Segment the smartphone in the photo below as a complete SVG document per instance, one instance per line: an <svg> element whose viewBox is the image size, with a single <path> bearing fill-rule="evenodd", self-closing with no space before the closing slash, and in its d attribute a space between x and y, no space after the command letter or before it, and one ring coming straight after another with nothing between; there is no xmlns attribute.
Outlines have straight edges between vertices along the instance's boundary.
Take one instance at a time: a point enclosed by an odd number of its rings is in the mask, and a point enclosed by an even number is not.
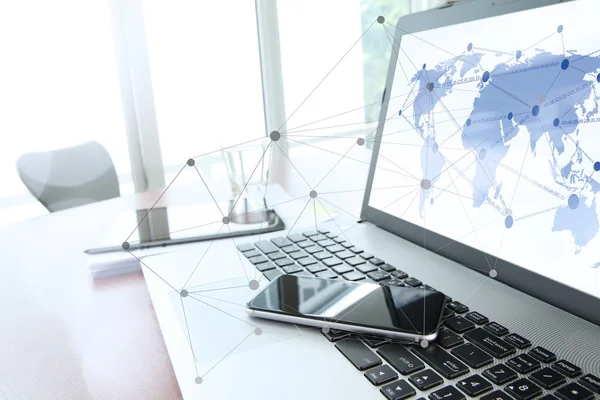
<svg viewBox="0 0 600 400"><path fill-rule="evenodd" d="M352 282L341 279L327 279L290 275L282 275L272 281L269 285L246 304L246 311L250 316L317 327L336 329L362 334L373 335L418 342L424 340L431 341L435 340L444 312L446 297L442 292L410 287L388 286L371 283Z"/></svg>

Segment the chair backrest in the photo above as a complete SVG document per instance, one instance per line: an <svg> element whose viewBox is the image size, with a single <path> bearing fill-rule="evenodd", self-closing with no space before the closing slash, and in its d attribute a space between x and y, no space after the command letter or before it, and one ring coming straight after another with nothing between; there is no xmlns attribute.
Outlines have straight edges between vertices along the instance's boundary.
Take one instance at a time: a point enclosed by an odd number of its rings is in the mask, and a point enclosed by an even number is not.
<svg viewBox="0 0 600 400"><path fill-rule="evenodd" d="M80 145L68 148L45 152L33 152L22 155L17 161L17 170L22 181L32 194L51 212L65 209L120 196L118 177L110 156L103 146L96 142L87 142Z"/></svg>

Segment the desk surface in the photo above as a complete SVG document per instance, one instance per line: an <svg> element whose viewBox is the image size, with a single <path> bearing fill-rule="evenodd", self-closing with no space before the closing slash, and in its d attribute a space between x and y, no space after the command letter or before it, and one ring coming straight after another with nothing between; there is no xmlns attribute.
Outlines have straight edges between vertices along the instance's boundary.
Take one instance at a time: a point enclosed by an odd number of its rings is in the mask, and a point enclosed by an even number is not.
<svg viewBox="0 0 600 400"><path fill-rule="evenodd" d="M180 399L181 395L156 317L142 272L94 281L86 267L86 255L81 251L101 242L117 211L151 207L162 191L154 191L139 195L127 196L59 212L4 226L0 230L3 260L0 264L0 399L161 399ZM369 164L364 160L355 174L348 174L340 167L330 175L322 190L363 188ZM207 193L200 184L183 187L172 186L158 205L187 204L207 201ZM322 171L315 168L307 157L304 165L296 164L313 185L321 179ZM292 196L305 195L308 189L292 169L288 187ZM332 198L339 206L353 198L352 203L360 205L361 191L340 194L340 199ZM340 158L333 155L327 170ZM350 212L359 214L357 207Z"/></svg>

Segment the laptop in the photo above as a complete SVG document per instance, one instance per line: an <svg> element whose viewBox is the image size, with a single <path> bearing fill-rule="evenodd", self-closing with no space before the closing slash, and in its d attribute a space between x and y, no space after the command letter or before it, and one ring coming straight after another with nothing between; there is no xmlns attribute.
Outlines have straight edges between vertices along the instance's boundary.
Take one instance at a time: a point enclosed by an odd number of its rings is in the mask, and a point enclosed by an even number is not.
<svg viewBox="0 0 600 400"><path fill-rule="evenodd" d="M293 226L289 232L258 235L229 242L215 240L209 247L148 258L144 272L163 335L184 398L230 399L405 399L460 400L477 397L487 400L532 399L591 400L600 398L600 235L599 223L600 149L596 128L600 90L600 54L598 40L598 1L515 0L476 0L402 17L397 23L377 22L389 31L393 47L378 130L364 140L373 150L360 221L330 221L311 228ZM244 296L248 296L244 279L256 280L262 286L283 273L439 290L449 297L443 324L436 340L425 347L378 338L283 324L258 329L243 319ZM192 260L199 279L195 290L179 292L190 281L171 267ZM197 319L188 301L204 306ZM236 286L230 276L241 276L242 284ZM224 256L234 257L235 262L224 262Z"/></svg>

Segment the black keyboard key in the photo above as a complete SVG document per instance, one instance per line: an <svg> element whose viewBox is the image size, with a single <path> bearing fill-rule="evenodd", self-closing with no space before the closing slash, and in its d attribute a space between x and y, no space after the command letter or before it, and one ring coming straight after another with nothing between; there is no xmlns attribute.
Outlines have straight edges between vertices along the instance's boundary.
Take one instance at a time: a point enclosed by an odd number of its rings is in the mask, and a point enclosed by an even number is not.
<svg viewBox="0 0 600 400"><path fill-rule="evenodd" d="M542 362L547 363L549 363L555 360L556 360L556 355L548 350L542 347L539 347L539 346L532 349L528 352L528 354Z"/></svg>
<svg viewBox="0 0 600 400"><path fill-rule="evenodd" d="M320 252L321 249L322 251L322 248L310 241L306 241L302 242L296 243L297 246L303 249L311 248L318 248Z"/></svg>
<svg viewBox="0 0 600 400"><path fill-rule="evenodd" d="M261 272L262 272L273 269L275 268L275 264L271 262L267 262L269 263L261 263L256 265L256 268Z"/></svg>
<svg viewBox="0 0 600 400"><path fill-rule="evenodd" d="M354 269L347 265L339 265L331 269L333 270L333 271L339 274L343 274L354 271Z"/></svg>
<svg viewBox="0 0 600 400"><path fill-rule="evenodd" d="M404 380L402 379L386 385L381 388L380 391L388 400L403 400L410 397L415 395L416 393L415 389L411 386Z"/></svg>
<svg viewBox="0 0 600 400"><path fill-rule="evenodd" d="M483 371L482 375L492 382L498 385L501 385L510 381L517 378L518 375L512 370L507 367L503 364L497 364L490 368Z"/></svg>
<svg viewBox="0 0 600 400"><path fill-rule="evenodd" d="M445 349L449 349L458 345L464 343L464 339L450 330L445 330L439 332L436 340L439 345Z"/></svg>
<svg viewBox="0 0 600 400"><path fill-rule="evenodd" d="M293 252L295 252L301 250L301 248L296 245L291 245L293 246L287 246L282 248L281 250L286 253L289 254Z"/></svg>
<svg viewBox="0 0 600 400"><path fill-rule="evenodd" d="M361 254L360 252L360 257L361 257L366 260L368 260L375 257L373 256L375 255L369 254L371 253L362 252Z"/></svg>
<svg viewBox="0 0 600 400"><path fill-rule="evenodd" d="M545 389L552 389L563 384L566 380L564 376L557 371L551 368L546 367L530 375L530 379L540 386Z"/></svg>
<svg viewBox="0 0 600 400"><path fill-rule="evenodd" d="M358 369L362 371L382 364L381 359L359 340L350 338L348 339L344 339L336 343L335 347Z"/></svg>
<svg viewBox="0 0 600 400"><path fill-rule="evenodd" d="M540 366L540 362L530 356L526 354L522 354L509 359L506 363L506 365L518 372L522 374L526 374L530 372L539 368Z"/></svg>
<svg viewBox="0 0 600 400"><path fill-rule="evenodd" d="M484 366L493 362L493 358L483 351L478 348L474 345L470 343L467 343L463 345L452 350L451 353L471 367L476 369Z"/></svg>
<svg viewBox="0 0 600 400"><path fill-rule="evenodd" d="M468 373L469 370L467 366L453 356L448 353L435 343L431 343L425 348L418 346L413 346L412 351L422 359L436 371L444 377L448 379L453 379L466 373Z"/></svg>
<svg viewBox="0 0 600 400"><path fill-rule="evenodd" d="M366 264L359 265L355 268L358 270L363 273L367 273L378 270L377 269L377 267L371 264L366 263Z"/></svg>
<svg viewBox="0 0 600 400"><path fill-rule="evenodd" d="M369 273L368 272L367 276L374 281L377 282L390 278L390 276L388 273L381 271L374 271Z"/></svg>
<svg viewBox="0 0 600 400"><path fill-rule="evenodd" d="M317 264L318 262L317 260L312 257L309 256L309 257L299 259L297 262L301 265L305 267L310 265Z"/></svg>
<svg viewBox="0 0 600 400"><path fill-rule="evenodd" d="M398 374L394 371L393 371L391 367L387 365L382 365L366 372L364 375L373 385L381 385L390 381L398 378Z"/></svg>
<svg viewBox="0 0 600 400"><path fill-rule="evenodd" d="M321 228L317 229L318 232L324 235L328 234L331 232L328 229L324 228Z"/></svg>
<svg viewBox="0 0 600 400"><path fill-rule="evenodd" d="M316 253L323 252L323 249L318 246L314 245L312 245L310 246L302 248L305 249L303 250L310 254L314 254Z"/></svg>
<svg viewBox="0 0 600 400"><path fill-rule="evenodd" d="M365 279L365 277L362 273L355 271L347 273L346 273L342 275L343 278L349 281L359 281Z"/></svg>
<svg viewBox="0 0 600 400"><path fill-rule="evenodd" d="M462 393L452 386L447 386L434 392L429 395L429 400L464 400L467 398Z"/></svg>
<svg viewBox="0 0 600 400"><path fill-rule="evenodd" d="M262 274L270 281L274 280L274 279L283 274L280 270L276 269L273 269L262 272L264 273Z"/></svg>
<svg viewBox="0 0 600 400"><path fill-rule="evenodd" d="M376 336L365 335L360 338L371 348L376 348L388 343L391 341L390 339Z"/></svg>
<svg viewBox="0 0 600 400"><path fill-rule="evenodd" d="M365 251L355 246L351 246L353 247L347 248L355 254L359 254L364 252Z"/></svg>
<svg viewBox="0 0 600 400"><path fill-rule="evenodd" d="M403 271L399 270L395 270L394 272L391 272L391 274L394 278L399 279L404 279L408 277L408 274Z"/></svg>
<svg viewBox="0 0 600 400"><path fill-rule="evenodd" d="M324 260L328 258L332 258L333 256L332 254L326 251L322 250L321 251L313 254L313 257L320 261Z"/></svg>
<svg viewBox="0 0 600 400"><path fill-rule="evenodd" d="M405 279L405 283L410 286L415 287L421 286L422 284L422 282L416 278L412 277Z"/></svg>
<svg viewBox="0 0 600 400"><path fill-rule="evenodd" d="M268 260L267 258L261 255L259 256L252 257L248 259L253 265L257 265L258 264L267 262Z"/></svg>
<svg viewBox="0 0 600 400"><path fill-rule="evenodd" d="M253 257L263 254L258 251L259 250L254 249L247 251L242 254L247 258Z"/></svg>
<svg viewBox="0 0 600 400"><path fill-rule="evenodd" d="M336 258L329 258L322 260L322 263L328 267L333 267L337 266L346 267L350 268L352 271L352 268L351 268L346 265L340 265L344 263L340 260Z"/></svg>
<svg viewBox="0 0 600 400"><path fill-rule="evenodd" d="M312 231L307 231L302 233L305 237L309 237L316 236L320 233L312 229Z"/></svg>
<svg viewBox="0 0 600 400"><path fill-rule="evenodd" d="M445 320L455 316L456 314L455 312L450 309L446 307L445 306L443 316L445 322Z"/></svg>
<svg viewBox="0 0 600 400"><path fill-rule="evenodd" d="M299 251L297 252L296 252L289 254L289 257L294 260L298 260L309 256L309 254L303 251Z"/></svg>
<svg viewBox="0 0 600 400"><path fill-rule="evenodd" d="M511 396L518 400L529 400L541 394L543 390L538 386L529 380L525 378L521 378L512 383L508 384L505 389Z"/></svg>
<svg viewBox="0 0 600 400"><path fill-rule="evenodd" d="M279 250L279 248L271 243L270 241L266 240L262 240L254 243L255 246L264 253L267 254L273 252L275 252Z"/></svg>
<svg viewBox="0 0 600 400"><path fill-rule="evenodd" d="M351 334L348 332L336 329L331 329L325 330L325 331L321 329L321 333L331 342L336 342L342 339L350 337Z"/></svg>
<svg viewBox="0 0 600 400"><path fill-rule="evenodd" d="M469 311L469 308L463 304L457 301L452 301L447 304L447 307L459 314L461 314Z"/></svg>
<svg viewBox="0 0 600 400"><path fill-rule="evenodd" d="M339 259L345 260L354 257L354 255L352 252L345 250L344 251L336 253L335 252L336 257L341 258Z"/></svg>
<svg viewBox="0 0 600 400"><path fill-rule="evenodd" d="M382 260L378 258L374 257L374 258L369 259L369 262L377 266L379 266L385 264L385 261Z"/></svg>
<svg viewBox="0 0 600 400"><path fill-rule="evenodd" d="M354 257L352 258L346 259L345 262L352 266L357 266L365 263L365 260L362 259L358 257Z"/></svg>
<svg viewBox="0 0 600 400"><path fill-rule="evenodd" d="M443 379L431 369L427 369L417 373L410 376L409 379L410 382L421 391L425 391L430 389L443 383Z"/></svg>
<svg viewBox="0 0 600 400"><path fill-rule="evenodd" d="M327 270L327 267L320 263L314 263L314 264L306 266L306 270L307 270L312 273L315 274L319 272Z"/></svg>
<svg viewBox="0 0 600 400"><path fill-rule="evenodd" d="M337 244L336 245L328 247L327 248L327 249L329 252L334 254L346 251L343 247Z"/></svg>
<svg viewBox="0 0 600 400"><path fill-rule="evenodd" d="M538 400L559 400L558 398L550 394L544 396L539 398Z"/></svg>
<svg viewBox="0 0 600 400"><path fill-rule="evenodd" d="M464 333L465 338L485 351L489 354L496 358L503 358L511 354L515 353L516 350L513 346L480 328Z"/></svg>
<svg viewBox="0 0 600 400"><path fill-rule="evenodd" d="M455 316L447 319L443 324L452 330L457 333L463 333L476 327L475 325L461 316Z"/></svg>
<svg viewBox="0 0 600 400"><path fill-rule="evenodd" d="M287 257L285 256L287 255L280 251L275 252L271 253L270 253L266 256L272 260L275 260L283 258Z"/></svg>
<svg viewBox="0 0 600 400"><path fill-rule="evenodd" d="M505 335L509 332L508 329L501 325L495 322L491 322L484 326L483 329L497 336L501 336Z"/></svg>
<svg viewBox="0 0 600 400"><path fill-rule="evenodd" d="M489 322L488 318L478 312L472 311L465 315L465 318L476 324L480 325L485 324Z"/></svg>
<svg viewBox="0 0 600 400"><path fill-rule="evenodd" d="M423 284L425 285L423 285L418 288L425 290L435 291L437 290L429 285Z"/></svg>
<svg viewBox="0 0 600 400"><path fill-rule="evenodd" d="M300 272L303 271L303 268L295 264L281 268L287 274L295 274Z"/></svg>
<svg viewBox="0 0 600 400"><path fill-rule="evenodd" d="M587 374L579 379L579 383L581 384L590 390L598 394L600 394L600 379L597 377L591 374Z"/></svg>
<svg viewBox="0 0 600 400"><path fill-rule="evenodd" d="M243 243L245 244L240 244L236 246L238 250L244 253L251 250L254 250L254 246L249 243Z"/></svg>
<svg viewBox="0 0 600 400"><path fill-rule="evenodd" d="M320 272L316 274L317 277L325 279L334 279L338 278L338 275L332 271L330 270L325 270L327 271Z"/></svg>
<svg viewBox="0 0 600 400"><path fill-rule="evenodd" d="M464 379L456 383L457 388L461 390L471 397L475 397L492 389L492 385L487 381L477 374L475 374Z"/></svg>
<svg viewBox="0 0 600 400"><path fill-rule="evenodd" d="M280 248L293 245L293 242L287 238L285 237L278 237L271 239L271 243Z"/></svg>
<svg viewBox="0 0 600 400"><path fill-rule="evenodd" d="M274 261L276 265L280 267L285 267L294 264L294 261L286 257L286 258L275 260L277 261Z"/></svg>
<svg viewBox="0 0 600 400"><path fill-rule="evenodd" d="M530 346L531 346L531 342L527 339L515 333L511 333L506 336L503 339L506 341L519 349L524 349Z"/></svg>
<svg viewBox="0 0 600 400"><path fill-rule="evenodd" d="M406 286L404 282L400 280L396 279L391 279L384 281L380 282L380 283L385 282L386 287L387 286L391 286L404 287Z"/></svg>
<svg viewBox="0 0 600 400"><path fill-rule="evenodd" d="M560 360L558 361L552 365L552 369L553 368L564 375L572 378L577 376L581 374L581 368L580 368L569 362L565 360Z"/></svg>
<svg viewBox="0 0 600 400"><path fill-rule="evenodd" d="M508 396L506 393L499 390L496 390L482 397L481 396L481 400L513 400L512 397Z"/></svg>
<svg viewBox="0 0 600 400"><path fill-rule="evenodd" d="M576 383L570 383L565 386L555 391L555 393L560 399L565 400L594 400L594 394L588 390Z"/></svg>
<svg viewBox="0 0 600 400"><path fill-rule="evenodd" d="M384 264L379 266L380 269L389 273L390 272L395 271L396 269L395 267L389 264L385 263Z"/></svg>
<svg viewBox="0 0 600 400"><path fill-rule="evenodd" d="M345 248L351 251L354 247L353 244L347 241L343 241L345 242L337 242Z"/></svg>
<svg viewBox="0 0 600 400"><path fill-rule="evenodd" d="M317 242L320 246L325 248L328 247L333 246L338 246L336 242L330 239L323 239L325 240L320 240Z"/></svg>
<svg viewBox="0 0 600 400"><path fill-rule="evenodd" d="M302 271L298 271L300 272L293 274L297 276L314 277L311 274L303 270Z"/></svg>
<svg viewBox="0 0 600 400"><path fill-rule="evenodd" d="M333 239L337 238L337 234L329 233L329 232L325 234L326 237L332 239Z"/></svg>
<svg viewBox="0 0 600 400"><path fill-rule="evenodd" d="M289 240L295 243L302 242L308 240L303 235L299 234L291 234L287 236Z"/></svg>
<svg viewBox="0 0 600 400"><path fill-rule="evenodd" d="M390 343L378 349L377 353L381 356L398 371L403 375L407 375L425 368L425 365L416 357L407 350L402 345L395 343Z"/></svg>

